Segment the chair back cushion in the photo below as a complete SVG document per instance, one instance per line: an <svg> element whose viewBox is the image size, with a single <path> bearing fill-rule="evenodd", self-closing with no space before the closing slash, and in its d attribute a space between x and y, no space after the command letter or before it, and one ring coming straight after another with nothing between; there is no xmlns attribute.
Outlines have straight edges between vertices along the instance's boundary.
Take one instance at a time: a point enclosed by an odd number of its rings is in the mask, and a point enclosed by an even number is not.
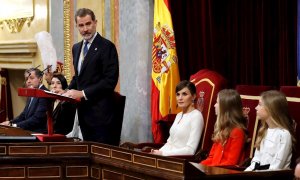
<svg viewBox="0 0 300 180"><path fill-rule="evenodd" d="M202 136L201 135L200 147L202 150L209 151L212 145L212 141L211 139L214 128L214 125L216 120L216 116L215 112L214 105L216 101L218 92L223 89L227 86L227 82L225 78L216 72L207 69L203 69L190 76L190 81L194 83L196 87L197 93L197 98L202 97L198 107L199 109L202 113L204 120L204 130Z"/></svg>
<svg viewBox="0 0 300 180"><path fill-rule="evenodd" d="M241 96L243 106L244 114L247 118L248 122L247 126L248 132L249 144L246 144L245 154L245 158L252 158L254 152L254 148L255 138L257 130L258 124L258 122L256 118L256 112L255 107L258 105L260 94L265 91L273 89L272 88L272 86L268 86L260 85L262 86L254 85L237 85L236 88L237 91Z"/></svg>

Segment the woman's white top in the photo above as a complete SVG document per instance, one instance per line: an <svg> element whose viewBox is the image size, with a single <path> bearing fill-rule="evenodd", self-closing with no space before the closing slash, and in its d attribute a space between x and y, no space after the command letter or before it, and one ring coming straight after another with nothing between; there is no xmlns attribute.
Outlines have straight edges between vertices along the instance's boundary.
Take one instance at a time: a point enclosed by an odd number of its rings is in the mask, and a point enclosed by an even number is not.
<svg viewBox="0 0 300 180"><path fill-rule="evenodd" d="M200 138L203 130L204 124L202 113L198 110L196 109L188 113L182 114L182 112L178 113L170 129L170 135L165 145L159 149L162 153L163 156L180 155L193 155L196 151L199 144Z"/></svg>
<svg viewBox="0 0 300 180"><path fill-rule="evenodd" d="M270 164L269 170L288 169L290 165L291 161L292 153L292 139L291 135L288 130L285 129L275 128L272 129L268 128L266 134L265 138L261 141L260 148L260 150L255 149L255 153L250 166L244 171L251 171L253 170L255 166L255 162L260 163L260 165L263 165Z"/></svg>

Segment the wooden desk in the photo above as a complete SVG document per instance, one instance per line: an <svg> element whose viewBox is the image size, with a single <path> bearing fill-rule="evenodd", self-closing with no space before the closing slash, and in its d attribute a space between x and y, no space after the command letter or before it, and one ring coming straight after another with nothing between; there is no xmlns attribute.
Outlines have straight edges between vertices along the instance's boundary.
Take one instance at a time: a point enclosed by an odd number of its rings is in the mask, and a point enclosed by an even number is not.
<svg viewBox="0 0 300 180"><path fill-rule="evenodd" d="M196 163L191 163L186 160L160 156L133 151L113 146L90 142L27 142L21 143L0 143L0 179L92 179L134 180L143 179L227 179L274 179L274 176L287 179L292 179L293 175L293 170L284 171L264 172L241 172L222 168L202 166Z"/></svg>
<svg viewBox="0 0 300 180"><path fill-rule="evenodd" d="M0 125L0 142L28 142L37 141L37 138L34 136L30 134L33 132L22 130L24 129L10 127L6 126Z"/></svg>

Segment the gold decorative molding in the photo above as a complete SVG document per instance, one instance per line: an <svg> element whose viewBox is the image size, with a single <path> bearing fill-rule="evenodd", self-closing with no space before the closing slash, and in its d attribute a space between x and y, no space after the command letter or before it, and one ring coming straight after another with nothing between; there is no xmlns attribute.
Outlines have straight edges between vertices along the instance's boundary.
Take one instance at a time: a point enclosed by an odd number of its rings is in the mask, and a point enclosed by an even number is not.
<svg viewBox="0 0 300 180"><path fill-rule="evenodd" d="M13 54L17 56L19 54L29 54L27 55L33 57L37 51L37 46L36 42L32 42L12 41L0 41L0 57L4 54Z"/></svg>
<svg viewBox="0 0 300 180"><path fill-rule="evenodd" d="M110 6L111 22L111 39L114 44L115 42L115 28L114 24L115 26L115 20L114 22L115 18L115 2L114 0L110 0Z"/></svg>
<svg viewBox="0 0 300 180"><path fill-rule="evenodd" d="M4 26L7 28L10 33L16 33L21 31L23 27L23 26L26 22L28 27L29 27L34 17L34 0L8 0L10 1L1 0L0 3L1 3L0 12L0 27L2 30Z"/></svg>
<svg viewBox="0 0 300 180"><path fill-rule="evenodd" d="M70 0L64 0L63 6L64 18L64 73L68 82L72 81L71 80L71 69L70 71L71 63L71 19L70 21L71 13L71 4Z"/></svg>
<svg viewBox="0 0 300 180"><path fill-rule="evenodd" d="M32 66L33 60L37 52L37 46L36 42L28 41L29 42L19 41L0 41L0 66L3 68L24 69L25 69Z"/></svg>
<svg viewBox="0 0 300 180"><path fill-rule="evenodd" d="M106 35L105 26L106 28L105 23L105 0L102 0L101 4L102 14L101 15L103 20L102 21L102 30L101 34L104 38Z"/></svg>
<svg viewBox="0 0 300 180"><path fill-rule="evenodd" d="M4 24L10 33L16 33L21 31L26 21L29 28L30 26L31 21L32 23L33 17L29 17L27 18L23 18L9 19L1 21L0 22L0 26L2 30L3 28L3 24Z"/></svg>

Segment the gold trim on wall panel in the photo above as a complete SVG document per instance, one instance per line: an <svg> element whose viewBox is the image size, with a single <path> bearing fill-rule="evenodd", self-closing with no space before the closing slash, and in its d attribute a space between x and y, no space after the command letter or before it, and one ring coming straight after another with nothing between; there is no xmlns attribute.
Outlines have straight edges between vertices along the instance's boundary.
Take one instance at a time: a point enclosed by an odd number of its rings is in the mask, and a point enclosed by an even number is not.
<svg viewBox="0 0 300 180"><path fill-rule="evenodd" d="M114 2L112 3L111 4L111 25L112 23L111 30L112 40L114 43L116 47L118 52L120 52L119 43L119 11L119 0L110 0ZM120 92L120 81L118 78L118 82L116 88L115 86L115 91Z"/></svg>
<svg viewBox="0 0 300 180"><path fill-rule="evenodd" d="M47 32L50 32L50 4L49 0L47 0Z"/></svg>
<svg viewBox="0 0 300 180"><path fill-rule="evenodd" d="M17 56L19 55L17 54L26 54L30 56L30 57L34 57L37 51L37 46L36 42L32 42L28 41L29 42L21 41L0 41L0 56L4 55L2 54L8 55L6 54L11 54Z"/></svg>
<svg viewBox="0 0 300 180"><path fill-rule="evenodd" d="M72 33L73 31L71 26L73 26L73 23L72 25L71 21L70 17L74 17L72 16L73 12L73 9L71 12L71 7L73 7L73 1L71 0L64 0L63 2L64 20L64 73L68 82L70 82L72 77L71 70L71 61L72 57L71 52L71 48L73 33Z"/></svg>
<svg viewBox="0 0 300 180"><path fill-rule="evenodd" d="M105 27L105 0L102 0L101 7L102 11L102 15L101 15L103 20L102 21L102 32L101 33L104 38L106 34Z"/></svg>
<svg viewBox="0 0 300 180"><path fill-rule="evenodd" d="M115 4L114 2L114 27L113 31L114 35L114 42L117 48L117 49L119 53L119 0L114 0Z"/></svg>
<svg viewBox="0 0 300 180"><path fill-rule="evenodd" d="M114 21L115 17L115 0L110 0L110 13L111 21L110 19L111 23L111 39L114 44L115 42L115 38L114 34L115 36L114 30L115 32L115 19Z"/></svg>

